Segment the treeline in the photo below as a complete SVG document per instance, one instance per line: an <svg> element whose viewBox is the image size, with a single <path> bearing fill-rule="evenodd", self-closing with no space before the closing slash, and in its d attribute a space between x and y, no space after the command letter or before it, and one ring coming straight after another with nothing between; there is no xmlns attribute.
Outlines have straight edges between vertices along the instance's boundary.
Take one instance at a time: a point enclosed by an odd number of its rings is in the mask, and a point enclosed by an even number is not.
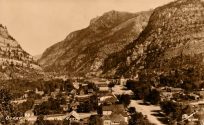
<svg viewBox="0 0 204 125"><path fill-rule="evenodd" d="M42 80L44 79L35 80L19 79L14 79L10 80L5 80L0 82L1 87L7 90L10 90L11 95L12 93L12 98L19 98L24 95L26 90L32 91L34 92L36 88L40 91L44 91L45 94L50 94L50 93L55 91L55 89L60 89L62 91L71 91L73 88L72 82L73 81L69 80L64 81L60 79Z"/></svg>
<svg viewBox="0 0 204 125"><path fill-rule="evenodd" d="M137 82L139 81L128 80L126 84L127 89L129 89L133 91L134 92L134 96L133 98L137 100L143 100L145 104L146 103L150 102L150 103L155 105L160 103L161 98L160 97L160 92L153 88L152 89L152 85L151 84L143 83Z"/></svg>

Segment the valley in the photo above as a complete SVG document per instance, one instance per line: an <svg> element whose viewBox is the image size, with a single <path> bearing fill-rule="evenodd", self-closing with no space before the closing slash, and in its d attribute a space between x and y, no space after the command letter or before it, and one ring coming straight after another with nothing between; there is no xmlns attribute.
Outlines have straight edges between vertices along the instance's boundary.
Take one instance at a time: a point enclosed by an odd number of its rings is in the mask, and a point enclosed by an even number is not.
<svg viewBox="0 0 204 125"><path fill-rule="evenodd" d="M137 12L133 13L113 10L91 19L87 27L71 32L62 40L52 45L48 45L48 48L41 54L33 56L24 50L16 39L9 34L9 29L0 23L0 125L103 125L200 125L204 124L204 41L204 2L201 0L176 0L147 11Z"/></svg>

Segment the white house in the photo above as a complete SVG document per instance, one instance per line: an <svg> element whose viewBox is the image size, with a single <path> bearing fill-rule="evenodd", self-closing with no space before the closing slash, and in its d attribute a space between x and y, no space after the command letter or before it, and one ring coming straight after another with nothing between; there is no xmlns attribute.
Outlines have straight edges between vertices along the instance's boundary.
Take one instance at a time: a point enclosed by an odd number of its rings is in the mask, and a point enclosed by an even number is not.
<svg viewBox="0 0 204 125"><path fill-rule="evenodd" d="M74 122L75 122L83 124L88 124L89 117L93 114L91 113L78 113L75 111L73 111L67 115L65 119L66 120L70 121L71 123Z"/></svg>
<svg viewBox="0 0 204 125"><path fill-rule="evenodd" d="M29 117L33 117L34 116L34 112L31 110L29 110L25 112L24 116L28 118Z"/></svg>
<svg viewBox="0 0 204 125"><path fill-rule="evenodd" d="M36 87L35 93L41 95L41 97L44 93L44 91L39 91Z"/></svg>
<svg viewBox="0 0 204 125"><path fill-rule="evenodd" d="M128 122L122 114L118 114L114 113L109 116L104 116L102 117L103 121L103 125L128 125Z"/></svg>

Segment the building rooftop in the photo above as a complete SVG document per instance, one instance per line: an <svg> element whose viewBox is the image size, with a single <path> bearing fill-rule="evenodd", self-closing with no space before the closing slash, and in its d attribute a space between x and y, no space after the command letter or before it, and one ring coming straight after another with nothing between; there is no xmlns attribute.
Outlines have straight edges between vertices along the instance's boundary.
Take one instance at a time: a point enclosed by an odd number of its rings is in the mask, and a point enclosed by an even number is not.
<svg viewBox="0 0 204 125"><path fill-rule="evenodd" d="M117 105L103 106L102 109L104 111L111 111L117 113L122 113L122 115L125 111L126 113L124 105L120 104L117 104Z"/></svg>
<svg viewBox="0 0 204 125"><path fill-rule="evenodd" d="M109 87L99 87L99 91L109 91Z"/></svg>

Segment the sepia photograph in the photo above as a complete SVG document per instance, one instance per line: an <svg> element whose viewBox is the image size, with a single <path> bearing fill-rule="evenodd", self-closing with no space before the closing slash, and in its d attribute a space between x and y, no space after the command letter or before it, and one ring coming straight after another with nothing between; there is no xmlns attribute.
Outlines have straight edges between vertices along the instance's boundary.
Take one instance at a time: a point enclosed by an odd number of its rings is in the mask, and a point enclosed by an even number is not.
<svg viewBox="0 0 204 125"><path fill-rule="evenodd" d="M0 0L0 125L204 125L204 0Z"/></svg>

